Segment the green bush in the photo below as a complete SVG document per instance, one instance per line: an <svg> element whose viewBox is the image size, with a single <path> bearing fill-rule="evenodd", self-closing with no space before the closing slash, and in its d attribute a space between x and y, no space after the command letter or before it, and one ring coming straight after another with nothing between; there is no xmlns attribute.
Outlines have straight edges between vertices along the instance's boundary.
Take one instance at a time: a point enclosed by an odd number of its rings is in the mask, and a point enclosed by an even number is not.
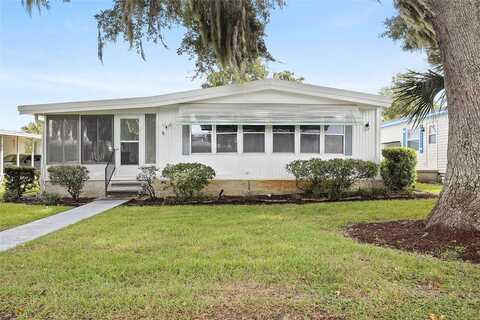
<svg viewBox="0 0 480 320"><path fill-rule="evenodd" d="M155 166L143 166L145 167L141 167L141 172L137 175L136 179L142 183L142 194L148 195L150 199L156 199L156 195L154 185L154 181L155 181L158 170Z"/></svg>
<svg viewBox="0 0 480 320"><path fill-rule="evenodd" d="M86 182L89 178L89 172L86 167L78 165L60 165L58 166L52 166L48 168L48 170L50 181L53 185L59 185L65 188L66 190L76 202L78 200Z"/></svg>
<svg viewBox="0 0 480 320"><path fill-rule="evenodd" d="M380 165L380 170L385 186L392 191L399 191L404 190L413 186L416 180L416 168L417 160L415 151L413 149L400 147L396 147L392 148L387 148L381 151L384 158Z"/></svg>
<svg viewBox="0 0 480 320"><path fill-rule="evenodd" d="M362 179L372 179L377 175L378 167L375 163L369 161L350 159L338 159L324 160L315 158L308 160L295 160L287 165L287 171L293 174L296 178L297 186L306 193L316 196L326 195L329 199L334 200L338 199L343 196L346 191L348 191L355 182Z"/></svg>
<svg viewBox="0 0 480 320"><path fill-rule="evenodd" d="M198 163L181 163L173 165L169 164L162 170L162 176L168 179L173 190L178 200L182 201L192 199L194 195L200 191L206 186L208 185L209 181L215 177L215 171L211 167Z"/></svg>
<svg viewBox="0 0 480 320"><path fill-rule="evenodd" d="M38 175L37 169L30 167L20 167L8 166L4 168L5 187L4 200L6 201L17 200L28 190L35 187Z"/></svg>
<svg viewBox="0 0 480 320"><path fill-rule="evenodd" d="M43 191L39 196L40 201L44 204L47 205L55 205L60 203L61 201L61 196L55 193L50 193Z"/></svg>

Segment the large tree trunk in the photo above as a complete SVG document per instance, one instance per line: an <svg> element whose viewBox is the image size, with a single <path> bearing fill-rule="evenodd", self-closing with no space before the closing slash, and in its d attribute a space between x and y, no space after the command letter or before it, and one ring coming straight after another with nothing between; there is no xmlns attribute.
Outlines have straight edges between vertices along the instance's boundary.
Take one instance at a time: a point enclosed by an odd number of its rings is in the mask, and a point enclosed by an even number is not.
<svg viewBox="0 0 480 320"><path fill-rule="evenodd" d="M463 231L480 230L480 0L427 0L432 22L442 55L445 74L449 119L448 163L445 184L439 199L428 220L427 229L438 228L453 231Z"/></svg>

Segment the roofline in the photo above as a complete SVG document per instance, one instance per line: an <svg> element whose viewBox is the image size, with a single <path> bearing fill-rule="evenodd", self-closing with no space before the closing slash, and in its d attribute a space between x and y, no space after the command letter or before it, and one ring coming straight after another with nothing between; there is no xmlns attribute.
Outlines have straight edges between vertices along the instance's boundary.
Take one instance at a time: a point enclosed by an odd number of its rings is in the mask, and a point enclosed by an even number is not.
<svg viewBox="0 0 480 320"><path fill-rule="evenodd" d="M28 138L36 139L40 140L41 139L41 135L33 134L30 133L13 131L0 129L0 136L12 136Z"/></svg>
<svg viewBox="0 0 480 320"><path fill-rule="evenodd" d="M410 122L408 118L405 117L403 118L396 119L382 123L380 127L383 128L389 127L406 123L408 123ZM444 110L442 110L430 113L425 117L428 118L439 116L446 115L448 114L448 110L446 109Z"/></svg>
<svg viewBox="0 0 480 320"><path fill-rule="evenodd" d="M43 104L19 105L18 110L20 114L43 114L59 112L76 112L102 110L110 110L157 107L192 102L239 94L255 92L265 90L277 90L287 92L334 99L361 104L374 106L379 108L388 107L391 103L390 97L359 92L341 89L325 87L289 81L269 79L264 79L241 84L234 84L218 87L185 91L154 96L129 98L79 101Z"/></svg>

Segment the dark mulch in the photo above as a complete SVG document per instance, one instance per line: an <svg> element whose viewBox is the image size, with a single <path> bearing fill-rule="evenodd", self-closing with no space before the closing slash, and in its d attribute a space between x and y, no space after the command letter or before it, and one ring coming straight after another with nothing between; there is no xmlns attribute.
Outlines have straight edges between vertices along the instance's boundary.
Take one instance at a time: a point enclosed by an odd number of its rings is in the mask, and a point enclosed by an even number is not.
<svg viewBox="0 0 480 320"><path fill-rule="evenodd" d="M346 230L347 235L361 242L425 254L429 254L438 258L446 260L462 260L477 264L480 264L480 232L462 232L457 233L439 230L426 231L425 226L426 222L423 220L400 220L396 221L373 223L362 223L349 226Z"/></svg>
<svg viewBox="0 0 480 320"><path fill-rule="evenodd" d="M56 205L75 206L73 207L81 206L85 204L89 203L95 200L95 198L81 198L77 201L75 201L71 198L69 197L65 197L60 199L56 203L48 205ZM45 205L41 198L33 196L31 197L23 197L19 199L10 201L10 202L15 203L27 204L32 205Z"/></svg>
<svg viewBox="0 0 480 320"><path fill-rule="evenodd" d="M172 197L151 199L145 198L138 199L133 199L128 202L128 205L135 206L147 206L170 205L219 205L230 204L241 205L264 204L296 204L317 203L337 201L357 201L380 200L384 200L403 199L407 200L416 199L426 199L437 198L437 195L423 192L415 192L413 193L402 193L374 195L356 195L350 196L337 200L330 200L327 198L315 198L309 197L299 194L293 194L264 196L260 195L256 196L224 196L214 199L198 199L189 201L179 202Z"/></svg>

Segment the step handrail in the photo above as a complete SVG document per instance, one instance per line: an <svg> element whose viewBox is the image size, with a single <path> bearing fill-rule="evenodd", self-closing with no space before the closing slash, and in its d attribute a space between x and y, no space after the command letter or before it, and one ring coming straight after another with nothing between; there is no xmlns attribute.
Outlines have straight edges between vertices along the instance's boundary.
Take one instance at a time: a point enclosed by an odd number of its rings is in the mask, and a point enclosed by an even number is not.
<svg viewBox="0 0 480 320"><path fill-rule="evenodd" d="M108 194L108 187L112 179L114 173L116 169L115 158L115 149L113 149L110 155L109 159L105 168L105 196L109 195Z"/></svg>

